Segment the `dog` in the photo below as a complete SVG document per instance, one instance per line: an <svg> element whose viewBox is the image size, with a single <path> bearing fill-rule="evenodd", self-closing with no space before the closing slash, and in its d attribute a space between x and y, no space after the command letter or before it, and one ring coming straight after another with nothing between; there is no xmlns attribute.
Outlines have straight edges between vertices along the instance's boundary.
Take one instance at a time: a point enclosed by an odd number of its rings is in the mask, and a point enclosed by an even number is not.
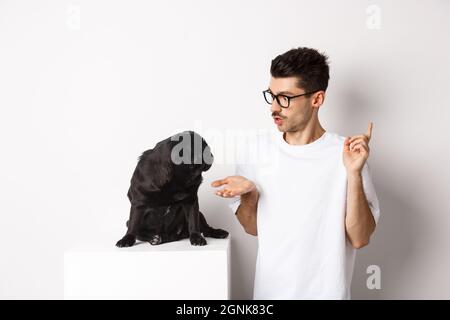
<svg viewBox="0 0 450 320"><path fill-rule="evenodd" d="M152 245L156 245L188 238L192 246L202 246L208 244L204 237L221 238L229 237L227 231L210 227L203 214L199 211L198 192L199 187L203 180L202 172L209 170L212 165L214 157L207 143L200 135L193 131L183 131L157 143L154 148L144 151L139 158L130 182L130 186L127 195L131 205L129 219L126 224L127 231L123 238L116 243L117 247L129 247L135 244L136 240L148 242Z"/></svg>

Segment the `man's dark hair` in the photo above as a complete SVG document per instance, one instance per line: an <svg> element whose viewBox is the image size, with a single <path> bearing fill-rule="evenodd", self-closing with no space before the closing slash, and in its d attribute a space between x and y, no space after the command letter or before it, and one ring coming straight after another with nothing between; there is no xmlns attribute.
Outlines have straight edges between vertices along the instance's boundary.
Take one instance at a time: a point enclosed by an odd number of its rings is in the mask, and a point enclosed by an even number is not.
<svg viewBox="0 0 450 320"><path fill-rule="evenodd" d="M272 60L270 71L273 78L293 77L291 76L298 77L298 86L307 92L311 92L321 90L326 91L328 85L329 75L328 57L324 54L319 52L315 49L303 47L299 47L290 50L278 56Z"/></svg>

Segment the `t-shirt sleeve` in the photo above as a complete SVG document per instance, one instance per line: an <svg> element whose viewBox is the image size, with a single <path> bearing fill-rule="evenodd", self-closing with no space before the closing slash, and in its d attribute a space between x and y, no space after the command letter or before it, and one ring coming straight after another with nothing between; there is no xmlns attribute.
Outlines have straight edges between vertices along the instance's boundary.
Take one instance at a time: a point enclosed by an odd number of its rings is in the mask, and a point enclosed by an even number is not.
<svg viewBox="0 0 450 320"><path fill-rule="evenodd" d="M230 202L228 204L229 208L231 209L233 213L236 213L238 208L239 208L241 200L240 202L240 196L238 197L232 198Z"/></svg>
<svg viewBox="0 0 450 320"><path fill-rule="evenodd" d="M379 201L374 187L368 162L366 161L365 165L363 167L362 171L363 187L368 204L373 216L376 223L377 225L380 216L380 212Z"/></svg>

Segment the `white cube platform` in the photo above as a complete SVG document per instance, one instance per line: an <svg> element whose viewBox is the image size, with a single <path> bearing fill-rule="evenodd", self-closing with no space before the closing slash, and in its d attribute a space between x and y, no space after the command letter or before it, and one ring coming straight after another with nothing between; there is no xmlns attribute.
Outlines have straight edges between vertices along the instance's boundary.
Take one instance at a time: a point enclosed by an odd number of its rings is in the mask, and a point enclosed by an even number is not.
<svg viewBox="0 0 450 320"><path fill-rule="evenodd" d="M138 242L135 246L128 248L118 248L114 246L114 240L110 245L82 247L69 250L64 253L64 299L206 299L230 299L230 236L226 239L220 239L206 238L208 244L204 246L191 246L188 239L155 246L145 242Z"/></svg>

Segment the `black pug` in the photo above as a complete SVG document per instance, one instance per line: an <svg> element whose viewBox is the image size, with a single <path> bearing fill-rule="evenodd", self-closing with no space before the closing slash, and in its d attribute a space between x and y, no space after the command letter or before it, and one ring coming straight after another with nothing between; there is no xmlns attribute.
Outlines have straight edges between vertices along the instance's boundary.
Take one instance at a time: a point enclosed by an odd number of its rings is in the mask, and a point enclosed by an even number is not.
<svg viewBox="0 0 450 320"><path fill-rule="evenodd" d="M209 170L213 161L213 156L207 143L201 136L192 131L185 131L158 142L154 148L146 151L139 158L138 163L131 179L131 184L127 195L131 203L130 217L126 224L128 229L124 237L115 244L119 247L129 247L134 245L137 240L146 241L153 245L189 238L192 245L206 245L207 243L204 237L225 238L229 235L225 230L212 228L208 225L204 216L199 210L198 196L197 192L203 179L202 172Z"/></svg>

